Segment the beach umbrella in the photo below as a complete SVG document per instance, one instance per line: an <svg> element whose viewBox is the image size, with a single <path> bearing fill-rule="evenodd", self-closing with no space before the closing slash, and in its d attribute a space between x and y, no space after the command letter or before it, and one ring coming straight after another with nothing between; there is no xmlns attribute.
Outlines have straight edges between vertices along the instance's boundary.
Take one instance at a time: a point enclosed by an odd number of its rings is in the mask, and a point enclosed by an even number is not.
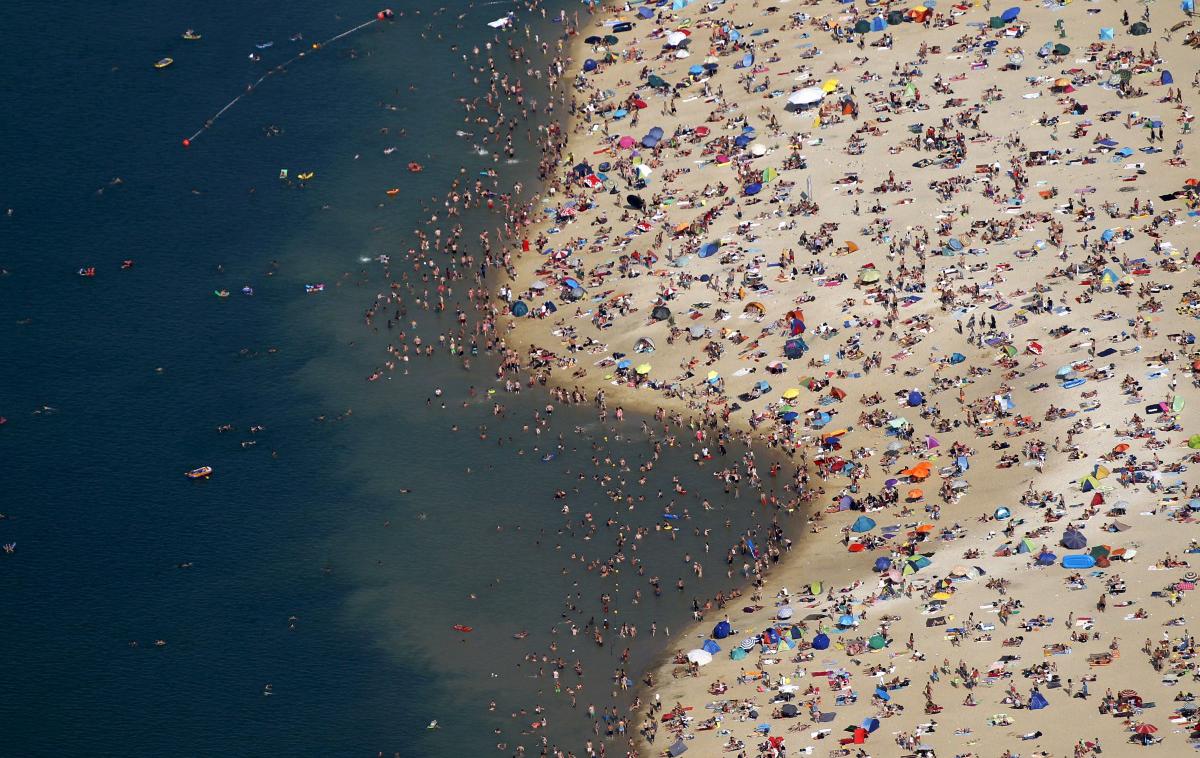
<svg viewBox="0 0 1200 758"><path fill-rule="evenodd" d="M1143 22L1140 21L1133 24L1129 27L1129 33L1134 36L1141 36L1150 33L1150 27Z"/></svg>
<svg viewBox="0 0 1200 758"><path fill-rule="evenodd" d="M633 148L636 144L636 140L631 136L626 135L621 137L618 142L618 147L622 149L628 149Z"/></svg>
<svg viewBox="0 0 1200 758"><path fill-rule="evenodd" d="M1020 7L1011 7L1003 12L1000 16L1001 20L1006 23L1010 23L1018 17L1020 13Z"/></svg>
<svg viewBox="0 0 1200 758"><path fill-rule="evenodd" d="M891 565L890 559L886 557L880 557L876 559L874 566L875 571L880 572L888 570Z"/></svg>
<svg viewBox="0 0 1200 758"><path fill-rule="evenodd" d="M1054 45L1053 50L1053 54L1060 56L1064 56L1070 53L1071 49L1070 46L1060 43Z"/></svg>
<svg viewBox="0 0 1200 758"><path fill-rule="evenodd" d="M598 66L597 62L593 59L586 59L584 62L582 67L584 72L591 72L595 70Z"/></svg>
<svg viewBox="0 0 1200 758"><path fill-rule="evenodd" d="M659 89L669 88L670 85L658 75L651 74L647 79L647 82L652 88Z"/></svg>
<svg viewBox="0 0 1200 758"><path fill-rule="evenodd" d="M651 365L648 363L644 363L637 366L635 370L638 375L646 375L650 373L651 369Z"/></svg>
<svg viewBox="0 0 1200 758"><path fill-rule="evenodd" d="M715 242L708 242L701 246L698 251L698 256L701 258L706 258L716 253L719 248L719 243Z"/></svg>
<svg viewBox="0 0 1200 758"><path fill-rule="evenodd" d="M762 188L762 183L756 182L749 185L744 188L744 192L746 196L752 196L758 194Z"/></svg>
<svg viewBox="0 0 1200 758"><path fill-rule="evenodd" d="M766 154L767 150L766 146L761 143L757 142L750 145L749 151L756 157L760 157Z"/></svg>
<svg viewBox="0 0 1200 758"><path fill-rule="evenodd" d="M844 627L849 627L857 625L857 618L850 614L842 614L838 620L838 625Z"/></svg>
<svg viewBox="0 0 1200 758"><path fill-rule="evenodd" d="M824 650L828 648L830 644L830 639L825 633L820 633L815 636L812 642L812 647L817 650Z"/></svg>
<svg viewBox="0 0 1200 758"><path fill-rule="evenodd" d="M831 93L837 89L840 84L840 80L836 78L830 78L821 85L821 88L825 94Z"/></svg>
<svg viewBox="0 0 1200 758"><path fill-rule="evenodd" d="M712 654L705 650L697 648L692 650L687 653L687 660L700 666L706 665L712 662Z"/></svg>
<svg viewBox="0 0 1200 758"><path fill-rule="evenodd" d="M662 321L671 317L671 313L670 309L663 305L658 305L652 311L652 318L657 321Z"/></svg>
<svg viewBox="0 0 1200 758"><path fill-rule="evenodd" d="M1157 732L1158 728L1152 724L1144 723L1137 726L1134 731L1139 735L1151 735Z"/></svg>
<svg viewBox="0 0 1200 758"><path fill-rule="evenodd" d="M585 44L593 45L602 43L602 37L595 35L591 35L584 39Z"/></svg>
<svg viewBox="0 0 1200 758"><path fill-rule="evenodd" d="M784 704L781 709L781 716L789 718L796 717L800 712L797 705L790 703Z"/></svg>
<svg viewBox="0 0 1200 758"><path fill-rule="evenodd" d="M654 9L644 6L638 9L638 16L643 19L651 19L654 15Z"/></svg>
<svg viewBox="0 0 1200 758"><path fill-rule="evenodd" d="M869 638L868 645L872 650L879 650L886 646L886 640L881 634L876 634Z"/></svg>
<svg viewBox="0 0 1200 758"><path fill-rule="evenodd" d="M724 620L715 625L711 636L717 639L724 639L730 635L732 631L731 626L728 621L724 621Z"/></svg>
<svg viewBox="0 0 1200 758"><path fill-rule="evenodd" d="M676 47L688 40L688 35L681 31L675 31L668 34L665 39L667 46Z"/></svg>
<svg viewBox="0 0 1200 758"><path fill-rule="evenodd" d="M801 89L792 93L788 99L789 103L795 105L810 105L821 101L825 97L825 92L819 87L814 86Z"/></svg>
<svg viewBox="0 0 1200 758"><path fill-rule="evenodd" d="M706 331L706 327L699 325L694 325L689 328L689 332L690 336L694 339L698 339L703 337Z"/></svg>
<svg viewBox="0 0 1200 758"><path fill-rule="evenodd" d="M684 742L682 738L680 738L667 749L667 755L671 758L676 758L684 753L688 750L688 746Z"/></svg>
<svg viewBox="0 0 1200 758"><path fill-rule="evenodd" d="M1077 530L1072 529L1068 529L1064 534L1061 540L1061 544L1068 549L1073 550L1081 549L1087 545L1087 540L1082 533Z"/></svg>

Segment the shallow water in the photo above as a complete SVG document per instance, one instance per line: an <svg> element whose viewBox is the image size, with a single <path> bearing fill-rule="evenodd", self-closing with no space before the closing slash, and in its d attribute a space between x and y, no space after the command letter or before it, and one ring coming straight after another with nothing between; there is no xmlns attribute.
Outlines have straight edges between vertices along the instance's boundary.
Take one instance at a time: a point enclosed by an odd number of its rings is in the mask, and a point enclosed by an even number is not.
<svg viewBox="0 0 1200 758"><path fill-rule="evenodd" d="M263 69L245 60L255 43L274 40L263 61L283 60L296 30L312 41L373 16L373 3L301 1L283 6L250 1L182 11L147 2L108 8L80 4L55 15L55 35L17 34L4 64L12 114L2 133L12 156L0 181L5 245L0 254L0 327L7 358L0 366L0 464L6 487L0 541L17 543L16 554L0 557L8 675L0 710L8 748L19 754L360 754L373 750L427 756L477 754L533 740L520 734L536 717L513 712L546 704L550 739L579 749L591 725L581 712L585 703L607 704L620 641L610 634L603 649L559 629L560 655L584 663L586 684L577 713L521 660L526 651L545 651L568 593L582 594L580 626L597 611L601 591L615 595L613 622L682 627L692 599L733 583L720 570L728 516L749 523L750 504L734 506L707 474L691 474L690 450L654 472L648 491L669 490L672 471L685 470L691 510L702 491L719 507L700 523L716 528L703 584L692 581L681 554L704 549L688 532L672 545L661 531L645 538L637 554L668 588L660 601L630 570L604 581L568 556L608 557L614 537L602 524L590 540L577 522L589 508L601 521L616 509L590 479L568 497L575 533L558 534L567 520L552 492L592 464L591 434L616 458L648 455L637 419L626 419L620 440L597 423L591 410L561 408L540 444L520 428L547 400L532 390L508 399L509 420L495 420L488 400L467 397L466 385L489 386L487 360L471 375L443 358L413 364L413 374L367 384L387 338L365 329L360 316L381 284L381 266L360 259L402 252L419 215L413 198L438 192L461 164L481 160L451 134L462 124L455 97L475 90L446 74L455 68L445 42L421 41L410 22L371 28L274 78L231 110L186 151L178 143ZM458 32L452 11L428 22L466 43L505 8L468 9L470 25ZM23 0L9 7L13 28L32 30L45 22L43 7ZM622 514L644 526L662 520L656 501ZM318 174L305 189L279 182L279 169ZM209 481L187 481L181 472L205 463L217 471ZM633 673L658 651L644 642L633 650ZM549 463L541 457L561 431L567 448ZM189 26L205 35L196 44L178 39ZM439 320L422 312L420 330L437 331ZM304 295L307 282L327 282L324 294ZM149 65L164 54L177 62L161 72ZM419 176L402 170L409 158L426 164ZM447 407L425 402L440 385ZM677 576L689 577L684 594L671 588ZM469 636L450 630L458 622L476 628ZM396 202L382 192L393 185L404 190ZM406 126L408 138L380 132ZM94 280L74 275L96 265Z"/></svg>

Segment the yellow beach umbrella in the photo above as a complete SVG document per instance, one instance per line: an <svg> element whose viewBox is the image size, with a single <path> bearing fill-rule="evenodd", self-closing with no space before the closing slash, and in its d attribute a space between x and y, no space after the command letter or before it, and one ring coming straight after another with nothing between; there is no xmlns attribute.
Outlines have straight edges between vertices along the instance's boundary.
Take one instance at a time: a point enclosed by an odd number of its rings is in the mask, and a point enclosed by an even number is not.
<svg viewBox="0 0 1200 758"><path fill-rule="evenodd" d="M801 391L797 388L790 388L785 390L782 396L785 399L793 399L798 397Z"/></svg>
<svg viewBox="0 0 1200 758"><path fill-rule="evenodd" d="M643 363L636 367L636 373L640 375L644 375L648 374L651 370L651 365L648 363Z"/></svg>
<svg viewBox="0 0 1200 758"><path fill-rule="evenodd" d="M931 599L944 601L951 599L951 594L946 592L936 592Z"/></svg>
<svg viewBox="0 0 1200 758"><path fill-rule="evenodd" d="M822 85L822 90L827 94L832 92L837 89L840 83L839 79L835 78L832 78L825 81Z"/></svg>

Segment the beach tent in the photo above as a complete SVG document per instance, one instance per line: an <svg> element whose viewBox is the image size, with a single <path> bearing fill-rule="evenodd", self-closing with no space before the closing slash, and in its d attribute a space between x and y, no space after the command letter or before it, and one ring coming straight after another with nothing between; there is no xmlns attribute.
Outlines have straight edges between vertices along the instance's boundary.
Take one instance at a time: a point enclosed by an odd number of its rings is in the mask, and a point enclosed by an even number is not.
<svg viewBox="0 0 1200 758"><path fill-rule="evenodd" d="M865 19L861 19L855 23L853 30L855 34L865 34L871 30L871 23Z"/></svg>
<svg viewBox="0 0 1200 758"><path fill-rule="evenodd" d="M1046 566L1053 565L1057 559L1056 553L1048 552L1043 552L1038 555L1036 561L1039 566Z"/></svg>
<svg viewBox="0 0 1200 758"><path fill-rule="evenodd" d="M746 658L748 655L748 651L740 647L736 647L731 651L730 656L731 660L737 661Z"/></svg>
<svg viewBox="0 0 1200 758"><path fill-rule="evenodd" d="M667 749L667 755L671 758L675 758L684 753L689 749L681 737ZM682 0L676 0L676 2L682 2Z"/></svg>
<svg viewBox="0 0 1200 758"><path fill-rule="evenodd" d="M711 640L706 640L701 649L713 655L720 651L720 647L715 641Z"/></svg>
<svg viewBox="0 0 1200 758"><path fill-rule="evenodd" d="M522 317L528 314L529 310L528 305L522 301L516 301L511 307L512 314L517 317Z"/></svg>
<svg viewBox="0 0 1200 758"><path fill-rule="evenodd" d="M1031 693L1028 706L1030 710L1038 710L1046 708L1049 704L1045 697L1041 694L1039 690L1035 689Z"/></svg>
<svg viewBox="0 0 1200 758"><path fill-rule="evenodd" d="M1129 29L1129 33L1134 36L1142 36L1148 34L1150 31L1150 27L1143 22L1139 21L1131 25Z"/></svg>
<svg viewBox="0 0 1200 758"><path fill-rule="evenodd" d="M902 23L904 19L904 15L901 11L893 10L888 13L887 18L887 25L898 25Z"/></svg>
<svg viewBox="0 0 1200 758"><path fill-rule="evenodd" d="M870 28L872 32L879 32L884 30L887 24L886 20L881 16L877 16L870 22Z"/></svg>
<svg viewBox="0 0 1200 758"><path fill-rule="evenodd" d="M725 639L732 633L731 624L727 621L722 621L715 625L711 636L716 639Z"/></svg>
<svg viewBox="0 0 1200 758"><path fill-rule="evenodd" d="M886 571L890 568L891 562L889 558L885 557L880 557L875 560L874 569L877 572L882 572Z"/></svg>
<svg viewBox="0 0 1200 758"><path fill-rule="evenodd" d="M688 652L686 656L688 661L696 664L699 666L703 666L712 662L712 654L703 649L698 648Z"/></svg>
<svg viewBox="0 0 1200 758"><path fill-rule="evenodd" d="M1161 72L1160 81L1161 85L1170 85L1174 83L1173 76L1169 70L1165 70Z"/></svg>
<svg viewBox="0 0 1200 758"><path fill-rule="evenodd" d="M1107 27L1101 27L1099 31L1099 40L1114 40L1114 29Z"/></svg>
<svg viewBox="0 0 1200 758"><path fill-rule="evenodd" d="M1031 553L1033 550L1033 543L1027 538L1023 538L1019 544L1017 550L1017 554Z"/></svg>
<svg viewBox="0 0 1200 758"><path fill-rule="evenodd" d="M863 533L871 530L876 526L876 522L872 519L864 515L860 515L855 521L851 527L852 532Z"/></svg>

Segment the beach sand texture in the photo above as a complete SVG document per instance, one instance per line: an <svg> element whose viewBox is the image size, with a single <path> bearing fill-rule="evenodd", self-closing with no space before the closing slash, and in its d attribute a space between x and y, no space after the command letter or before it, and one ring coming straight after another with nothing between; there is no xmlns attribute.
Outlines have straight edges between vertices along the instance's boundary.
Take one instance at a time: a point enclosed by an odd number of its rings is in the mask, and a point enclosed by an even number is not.
<svg viewBox="0 0 1200 758"><path fill-rule="evenodd" d="M778 755L780 737L788 755L909 755L922 746L946 756L1129 754L1160 738L1176 753L1184 750L1197 717L1175 696L1192 688L1187 603L1197 490L1197 349L1191 336L1200 310L1196 197L1183 192L1200 172L1191 128L1198 60L1191 23L1175 3L1074 2L1001 6L937 4L932 10L830 3L716 3L598 10L584 23L569 76L577 75L568 145L517 262L509 303L523 302L509 336L553 385L605 391L608 404L721 418L790 458L776 476L812 502L809 536L779 567L742 555L760 589L746 607L704 608L695 626L671 638L682 660L727 619L733 630L698 667L669 658L643 689L643 756L686 748L692 755ZM840 36L863 22L875 31Z"/></svg>

